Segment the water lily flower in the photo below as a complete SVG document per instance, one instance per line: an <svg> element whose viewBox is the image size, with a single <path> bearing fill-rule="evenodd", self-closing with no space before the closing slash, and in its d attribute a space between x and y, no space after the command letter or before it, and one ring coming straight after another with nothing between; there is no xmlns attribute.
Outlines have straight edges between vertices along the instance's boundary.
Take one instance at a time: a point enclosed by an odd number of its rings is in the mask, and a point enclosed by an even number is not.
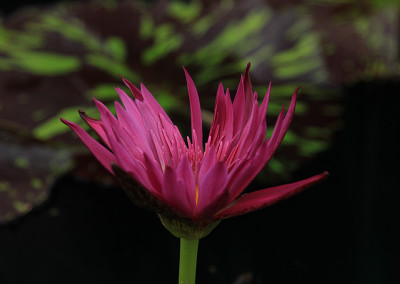
<svg viewBox="0 0 400 284"><path fill-rule="evenodd" d="M324 179L328 173L322 173L301 181L264 189L241 195L248 185L268 162L283 139L294 114L297 92L295 91L286 114L283 106L270 137L266 137L267 129L266 117L271 84L260 106L250 83L249 63L241 79L233 102L228 91L220 84L217 93L213 120L207 140L203 143L202 117L198 93L193 81L185 69L191 112L191 138L184 139L179 130L149 91L141 83L140 90L127 80L121 78L133 94L134 100L117 86L116 90L123 104L115 101L116 117L100 101L94 100L100 114L100 119L94 119L81 112L82 117L101 139L103 143L99 143L78 125L72 122L62 119L78 136L104 167L118 179L132 200L137 204L157 212L164 226L176 236L188 240L197 240L206 235L223 219L251 212L266 207L290 196Z"/></svg>

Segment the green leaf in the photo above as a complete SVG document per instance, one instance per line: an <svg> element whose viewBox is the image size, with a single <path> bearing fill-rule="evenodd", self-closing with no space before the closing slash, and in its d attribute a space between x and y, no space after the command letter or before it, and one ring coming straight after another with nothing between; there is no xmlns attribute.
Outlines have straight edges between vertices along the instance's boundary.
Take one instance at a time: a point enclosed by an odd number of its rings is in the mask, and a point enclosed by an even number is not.
<svg viewBox="0 0 400 284"><path fill-rule="evenodd" d="M173 1L168 5L167 10L168 14L184 23L187 23L192 21L200 14L201 10L201 3L198 1L194 1L190 3L187 3L179 1Z"/></svg>
<svg viewBox="0 0 400 284"><path fill-rule="evenodd" d="M53 76L72 72L76 71L80 68L81 64L80 60L77 57L45 52L21 51L9 51L13 59L9 61L14 65L28 72L38 75L42 75Z"/></svg>
<svg viewBox="0 0 400 284"><path fill-rule="evenodd" d="M111 84L99 84L94 88L88 91L88 95L91 97L93 96L97 99L102 101L103 100L114 100L118 97L115 90L115 85Z"/></svg>
<svg viewBox="0 0 400 284"><path fill-rule="evenodd" d="M140 76L136 73L131 70L125 63L116 61L102 54L88 54L86 58L86 60L87 64L91 65L115 77L118 77L120 74L134 81L140 81Z"/></svg>
<svg viewBox="0 0 400 284"><path fill-rule="evenodd" d="M116 60L120 61L124 61L126 59L127 49L126 51L126 46L124 40L118 37L111 37L107 39L106 44L107 47L111 53L111 54Z"/></svg>
<svg viewBox="0 0 400 284"><path fill-rule="evenodd" d="M183 37L175 32L174 28L169 24L163 24L154 29L154 45L148 48L143 52L142 57L143 63L147 65L151 65L158 60L164 57L171 52L177 49L182 45L183 41Z"/></svg>
<svg viewBox="0 0 400 284"><path fill-rule="evenodd" d="M154 23L152 19L149 15L145 15L141 17L140 23L139 34L142 39L147 39L152 37L154 29Z"/></svg>
<svg viewBox="0 0 400 284"><path fill-rule="evenodd" d="M68 127L62 124L60 120L61 117L70 121L77 123L82 123L78 112L79 106L74 106L72 107L66 108L62 110L56 115L42 123L33 130L33 134L37 139L42 140L46 140L69 131ZM95 113L95 108L93 107L91 108L85 108L85 111L89 114L90 112ZM86 125L82 125L83 127L87 129Z"/></svg>

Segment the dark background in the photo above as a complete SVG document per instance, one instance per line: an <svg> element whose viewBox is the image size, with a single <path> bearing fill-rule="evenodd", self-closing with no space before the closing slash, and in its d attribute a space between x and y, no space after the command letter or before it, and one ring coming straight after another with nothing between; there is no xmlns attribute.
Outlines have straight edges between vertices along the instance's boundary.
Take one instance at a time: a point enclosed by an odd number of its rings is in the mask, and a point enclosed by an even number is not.
<svg viewBox="0 0 400 284"><path fill-rule="evenodd" d="M305 178L327 169L331 174L326 181L286 201L257 212L223 221L210 235L200 241L197 275L197 283L363 283L400 283L399 232L399 201L398 170L399 149L398 136L399 126L398 114L400 83L397 77L344 84L340 87L344 110L342 115L343 127L335 133L331 148L319 154L294 173L293 180ZM77 179L70 175L64 175L54 184L49 200L26 216L0 227L0 284L40 283L176 283L179 257L179 241L164 229L155 214L136 208L119 188L102 186ZM17 9L17 3L11 4L2 12L7 14ZM21 6L31 1L18 1Z"/></svg>

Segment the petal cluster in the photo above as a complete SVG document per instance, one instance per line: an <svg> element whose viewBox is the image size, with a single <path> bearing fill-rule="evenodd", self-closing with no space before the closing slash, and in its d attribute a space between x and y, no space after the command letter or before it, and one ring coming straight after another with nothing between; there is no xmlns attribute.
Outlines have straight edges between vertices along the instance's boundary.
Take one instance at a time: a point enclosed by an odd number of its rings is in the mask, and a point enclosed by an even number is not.
<svg viewBox="0 0 400 284"><path fill-rule="evenodd" d="M129 96L120 88L115 88L123 105L115 101L116 117L111 113L102 102L94 100L100 114L100 119L94 119L81 112L81 116L98 135L104 143L99 143L78 125L62 119L64 123L71 127L100 163L120 180L132 198L142 205L163 214L175 215L192 221L198 224L208 224L221 219L250 212L265 207L290 196L324 178L326 173L317 175L305 180L285 185L264 189L240 196L244 190L270 159L285 135L294 114L297 92L295 91L287 111L283 107L278 117L271 137L266 138L267 129L266 118L270 89L270 85L261 105L257 99L257 93L253 92L249 76L249 64L240 80L233 102L229 92L220 84L217 92L213 122L207 140L203 143L202 119L199 98L194 82L185 70L190 103L192 137L184 138L163 109L142 83L139 89L123 77L124 82L133 95L134 99ZM140 187L130 185L134 179L139 183Z"/></svg>

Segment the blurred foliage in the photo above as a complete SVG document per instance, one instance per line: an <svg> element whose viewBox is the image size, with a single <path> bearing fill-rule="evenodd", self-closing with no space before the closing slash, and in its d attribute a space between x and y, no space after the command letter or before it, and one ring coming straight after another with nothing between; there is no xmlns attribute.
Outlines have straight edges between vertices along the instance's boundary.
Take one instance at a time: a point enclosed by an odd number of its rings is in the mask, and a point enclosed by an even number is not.
<svg viewBox="0 0 400 284"><path fill-rule="evenodd" d="M272 80L272 92L269 109L268 125L272 125L283 104L287 104L297 86L302 85L294 121L277 156L271 162L258 180L265 183L289 179L289 174L329 147L333 133L340 126L341 98L338 91L343 84L383 77L398 76L398 7L393 1L344 1L310 0L298 1L220 0L216 1L115 1L79 3L63 3L41 9L30 7L0 21L0 124L2 153L0 157L0 223L9 221L25 213L45 199L56 176L70 168L78 176L102 182L112 182L67 128L59 122L59 116L74 121L85 127L76 110L82 109L95 118L98 114L92 103L93 96L105 102L111 109L117 96L113 88L121 85L120 74L137 84L142 81L183 130L182 135L189 133L187 106L188 102L183 73L180 66L184 64L193 77L200 93L205 127L211 123L214 100L219 81L223 82L225 87L235 90L246 63L252 61L251 76L255 89L262 98ZM38 159L44 164L36 169Z"/></svg>

